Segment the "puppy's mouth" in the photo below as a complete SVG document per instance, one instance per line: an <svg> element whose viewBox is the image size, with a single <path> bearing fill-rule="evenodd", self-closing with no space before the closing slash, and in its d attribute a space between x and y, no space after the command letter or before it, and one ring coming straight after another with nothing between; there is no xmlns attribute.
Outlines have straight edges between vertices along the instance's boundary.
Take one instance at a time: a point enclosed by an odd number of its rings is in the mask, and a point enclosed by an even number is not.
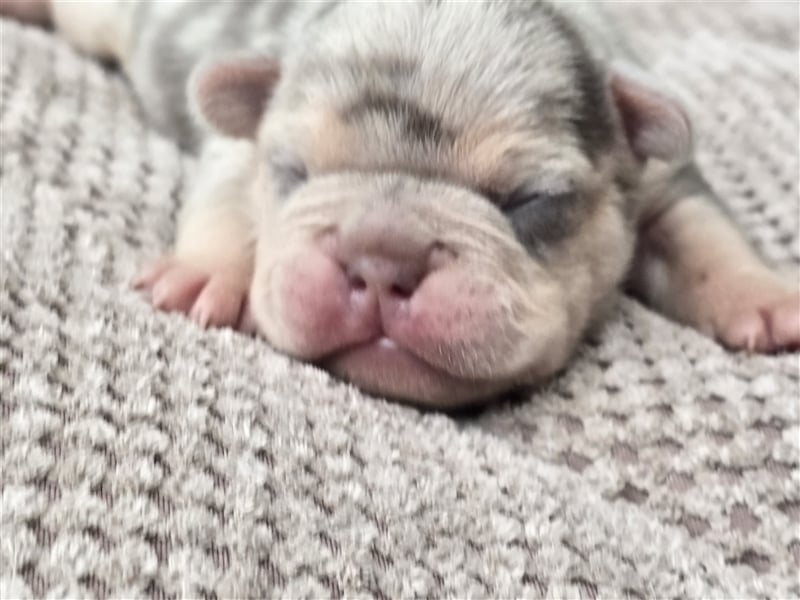
<svg viewBox="0 0 800 600"><path fill-rule="evenodd" d="M398 344L395 340L385 334L381 334L371 340L354 344L338 350L327 357L323 362L326 366L331 364L367 367L382 371L425 370L429 370L438 374L451 376L446 372L431 365L419 357L414 353Z"/></svg>
<svg viewBox="0 0 800 600"><path fill-rule="evenodd" d="M338 350L321 361L320 366L370 392L416 403L421 401L446 408L448 404L462 405L465 399L477 398L486 394L488 382L472 381L457 377L440 368L434 366L386 335L380 335L368 341L352 345Z"/></svg>

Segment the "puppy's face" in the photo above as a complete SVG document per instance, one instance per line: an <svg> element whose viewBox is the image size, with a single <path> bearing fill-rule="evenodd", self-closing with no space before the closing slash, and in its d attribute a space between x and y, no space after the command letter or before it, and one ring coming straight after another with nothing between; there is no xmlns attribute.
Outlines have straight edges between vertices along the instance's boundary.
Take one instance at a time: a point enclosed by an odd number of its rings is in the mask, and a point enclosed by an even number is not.
<svg viewBox="0 0 800 600"><path fill-rule="evenodd" d="M258 244L249 305L261 331L274 346L290 355L318 364L369 391L435 407L451 407L484 399L510 387L539 381L563 366L582 333L620 282L634 243L618 181L630 168L631 152L619 146L625 138L607 86L572 33L548 11L533 14L526 28L508 28L506 12L483 9L483 17L462 14L477 9L461 3L422 21L397 6L385 25L390 33L392 19L407 19L403 37L382 36L366 53L357 49L362 40L318 39L314 50L284 64L282 78L259 129L256 172L251 191L258 215ZM483 32L505 28L509 32L492 53L480 51ZM458 37L447 29L464 22L473 29ZM407 39L427 40L423 52ZM471 62L459 58L472 51Z"/></svg>

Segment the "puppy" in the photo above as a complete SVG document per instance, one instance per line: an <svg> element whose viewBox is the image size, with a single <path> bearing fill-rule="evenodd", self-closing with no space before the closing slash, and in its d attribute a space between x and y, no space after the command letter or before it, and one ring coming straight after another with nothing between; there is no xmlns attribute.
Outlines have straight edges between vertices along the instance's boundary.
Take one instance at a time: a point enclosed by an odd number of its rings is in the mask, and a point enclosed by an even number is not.
<svg viewBox="0 0 800 600"><path fill-rule="evenodd" d="M599 320L622 283L658 309L733 348L770 353L800 346L800 291L775 275L745 242L692 160L691 124L680 104L638 72L622 38L596 4L551 6L543 2L277 2L0 0L0 12L29 20L48 21L83 51L119 62L154 124L200 156L200 165L182 213L174 251L136 280L158 309L184 312L202 326L252 328L283 353L317 364L371 392L431 407L450 408L488 400L511 387L540 382L564 366L587 328Z"/></svg>

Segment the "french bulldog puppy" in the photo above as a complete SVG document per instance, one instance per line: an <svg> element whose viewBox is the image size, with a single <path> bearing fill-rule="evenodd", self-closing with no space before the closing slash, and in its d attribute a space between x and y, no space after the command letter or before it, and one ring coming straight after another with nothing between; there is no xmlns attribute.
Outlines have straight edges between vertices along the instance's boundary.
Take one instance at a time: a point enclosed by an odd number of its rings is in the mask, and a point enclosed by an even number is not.
<svg viewBox="0 0 800 600"><path fill-rule="evenodd" d="M184 312L202 326L253 328L281 352L317 364L371 392L430 407L449 408L487 400L512 387L540 382L563 367L588 327L597 322L622 284L661 311L735 349L772 353L800 346L800 290L773 273L748 245L693 162L691 124L679 103L638 71L621 35L602 14L602 6L510 1L336 2L93 0L0 0L0 13L53 24L84 52L118 61L155 125L200 155L200 165L182 213L174 250L136 280L160 310Z"/></svg>

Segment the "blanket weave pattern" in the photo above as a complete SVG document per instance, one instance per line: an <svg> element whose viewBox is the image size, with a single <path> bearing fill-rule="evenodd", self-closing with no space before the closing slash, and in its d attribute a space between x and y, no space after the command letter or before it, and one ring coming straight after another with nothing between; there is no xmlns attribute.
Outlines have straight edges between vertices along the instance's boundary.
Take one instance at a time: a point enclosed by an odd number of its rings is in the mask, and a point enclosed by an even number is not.
<svg viewBox="0 0 800 600"><path fill-rule="evenodd" d="M121 75L83 56L49 33L2 20L0 27L0 280L0 594L4 598L46 597L377 597L800 597L800 386L798 355L754 356L728 353L713 342L622 296L607 325L583 344L567 373L542 388L481 412L457 417L423 412L370 397L319 370L279 355L264 342L227 331L203 331L181 316L156 313L128 284L139 266L168 249L194 162L151 129ZM795 281L800 265L798 182L798 8L796 4L647 2L612 7L657 77L671 81L694 119L699 163L756 248Z"/></svg>

